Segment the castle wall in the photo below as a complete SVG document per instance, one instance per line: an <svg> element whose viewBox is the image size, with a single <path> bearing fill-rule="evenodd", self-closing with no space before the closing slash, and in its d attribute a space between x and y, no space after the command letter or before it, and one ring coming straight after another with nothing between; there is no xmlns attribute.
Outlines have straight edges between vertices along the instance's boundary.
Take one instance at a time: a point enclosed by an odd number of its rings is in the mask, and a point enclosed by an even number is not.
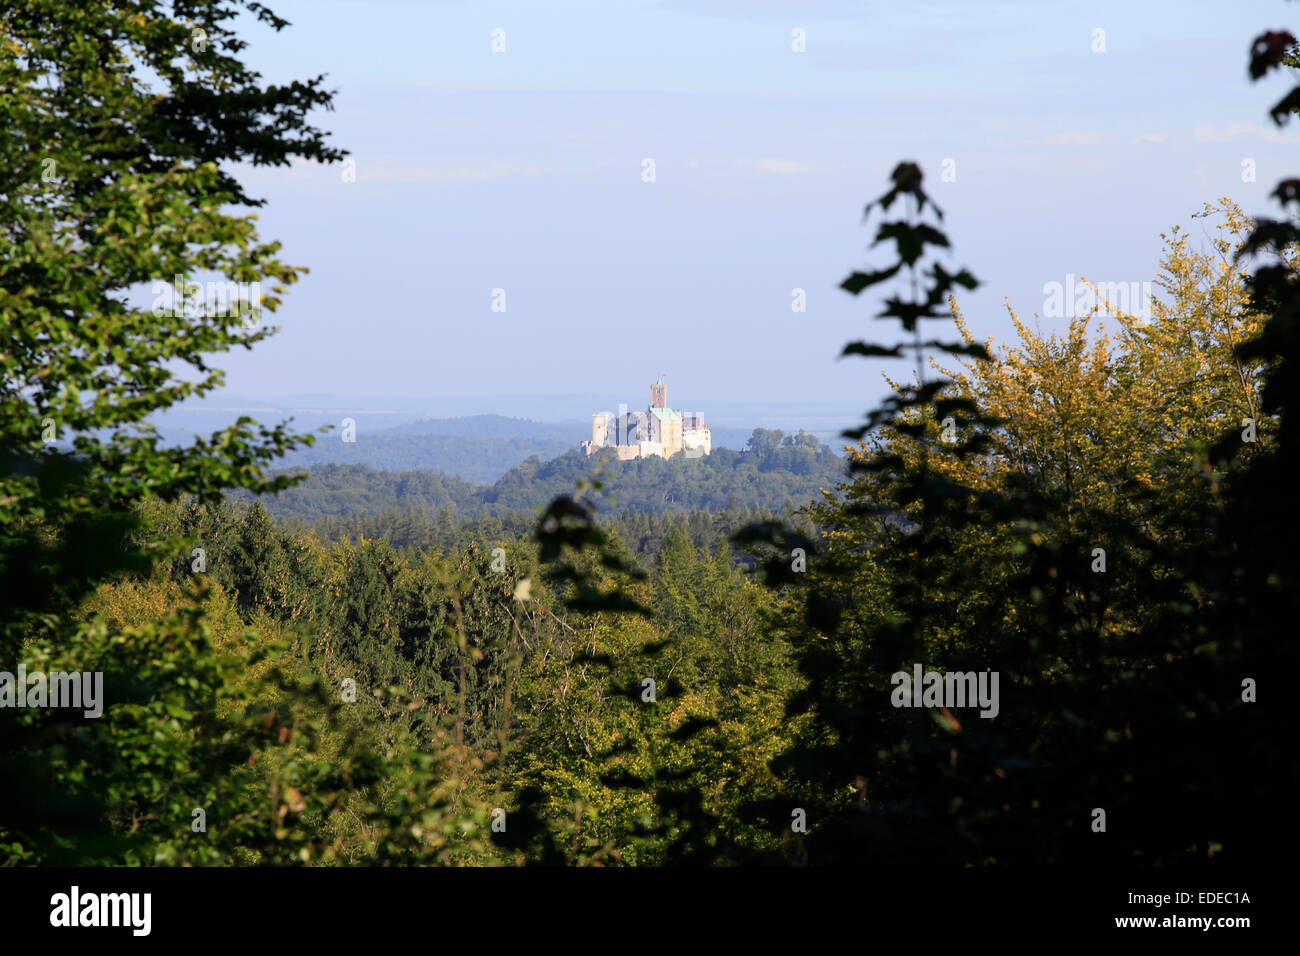
<svg viewBox="0 0 1300 956"><path fill-rule="evenodd" d="M684 449L692 451L701 448L704 455L711 454L711 430L706 426L700 428L689 428L684 430L682 434L682 444ZM696 452L692 457L698 457L700 453Z"/></svg>
<svg viewBox="0 0 1300 956"><path fill-rule="evenodd" d="M681 451L683 446L682 433L682 423L679 419L663 420L660 425L661 441L665 456L669 457Z"/></svg>

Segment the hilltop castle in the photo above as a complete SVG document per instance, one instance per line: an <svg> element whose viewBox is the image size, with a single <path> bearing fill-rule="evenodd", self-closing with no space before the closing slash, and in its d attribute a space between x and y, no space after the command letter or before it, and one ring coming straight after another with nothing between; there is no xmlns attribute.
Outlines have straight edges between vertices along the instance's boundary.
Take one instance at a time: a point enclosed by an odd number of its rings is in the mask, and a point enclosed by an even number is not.
<svg viewBox="0 0 1300 956"><path fill-rule="evenodd" d="M667 386L661 375L656 383L652 384L650 404L644 411L627 412L626 405L620 405L618 415L602 412L593 415L592 438L580 444L588 456L605 447L613 448L621 460L658 456L668 458L680 452L690 459L711 454L711 432L699 413L684 413L667 407Z"/></svg>

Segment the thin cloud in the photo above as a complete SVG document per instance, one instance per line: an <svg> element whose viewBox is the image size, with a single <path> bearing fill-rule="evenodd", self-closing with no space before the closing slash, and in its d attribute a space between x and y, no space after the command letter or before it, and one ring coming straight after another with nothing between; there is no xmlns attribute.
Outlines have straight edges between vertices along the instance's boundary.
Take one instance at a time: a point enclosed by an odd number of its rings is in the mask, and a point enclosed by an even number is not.
<svg viewBox="0 0 1300 956"><path fill-rule="evenodd" d="M1300 142L1300 134L1293 132L1283 132L1277 129L1248 122L1234 121L1219 129L1210 123L1199 123L1193 129L1193 138L1199 142L1228 142L1243 138L1258 139L1271 142Z"/></svg>
<svg viewBox="0 0 1300 956"><path fill-rule="evenodd" d="M1115 141L1115 136L1108 132L1100 130L1067 130L1045 137L1045 141L1048 145L1061 146L1093 145Z"/></svg>
<svg viewBox="0 0 1300 956"><path fill-rule="evenodd" d="M776 159L761 159L757 160L740 160L735 163L736 168L754 172L779 174L786 175L800 174L814 171L814 167L806 164Z"/></svg>

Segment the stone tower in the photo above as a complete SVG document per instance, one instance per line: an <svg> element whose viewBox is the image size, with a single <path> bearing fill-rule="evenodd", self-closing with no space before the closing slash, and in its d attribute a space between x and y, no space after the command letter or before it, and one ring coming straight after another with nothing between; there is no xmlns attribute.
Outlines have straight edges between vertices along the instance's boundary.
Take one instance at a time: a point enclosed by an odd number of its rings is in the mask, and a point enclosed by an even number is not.
<svg viewBox="0 0 1300 956"><path fill-rule="evenodd" d="M667 408L667 386L661 374L658 379L658 381L651 386L651 397L650 408Z"/></svg>
<svg viewBox="0 0 1300 956"><path fill-rule="evenodd" d="M591 443L595 448L601 448L608 444L609 436L609 414L602 412L593 415L593 423Z"/></svg>

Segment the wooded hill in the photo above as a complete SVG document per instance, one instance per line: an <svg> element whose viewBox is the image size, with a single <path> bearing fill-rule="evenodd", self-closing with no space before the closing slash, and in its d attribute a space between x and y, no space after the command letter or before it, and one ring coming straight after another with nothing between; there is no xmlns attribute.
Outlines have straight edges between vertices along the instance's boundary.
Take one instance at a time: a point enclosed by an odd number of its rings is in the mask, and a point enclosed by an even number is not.
<svg viewBox="0 0 1300 956"><path fill-rule="evenodd" d="M845 479L843 460L814 437L802 432L788 437L778 430L755 429L745 451L721 449L701 458L619 460L609 448L589 457L575 449L544 463L536 455L510 469L491 486L477 486L458 478L432 470L380 471L363 464L327 464L310 467L306 481L275 496L263 497L264 506L275 516L305 525L317 525L331 517L376 515L388 512L448 512L458 520L485 517L531 516L558 495L570 493L579 479L603 479L609 510L652 515L749 508L772 513L798 507L819 498L822 489L832 490Z"/></svg>
<svg viewBox="0 0 1300 956"><path fill-rule="evenodd" d="M545 422L490 414L421 420L379 429L358 413L355 441L342 442L338 420L330 420L330 431L318 433L315 445L298 449L285 456L284 465L292 469L328 464L361 465L380 471L434 470L474 484L489 485L532 456L545 463L577 448L579 442L589 435L589 424ZM737 428L713 427L713 448L744 448L750 432ZM192 439L194 430L168 425L159 428L170 443L181 445ZM296 426L312 432L322 421L295 422ZM208 426L199 432L211 432Z"/></svg>

